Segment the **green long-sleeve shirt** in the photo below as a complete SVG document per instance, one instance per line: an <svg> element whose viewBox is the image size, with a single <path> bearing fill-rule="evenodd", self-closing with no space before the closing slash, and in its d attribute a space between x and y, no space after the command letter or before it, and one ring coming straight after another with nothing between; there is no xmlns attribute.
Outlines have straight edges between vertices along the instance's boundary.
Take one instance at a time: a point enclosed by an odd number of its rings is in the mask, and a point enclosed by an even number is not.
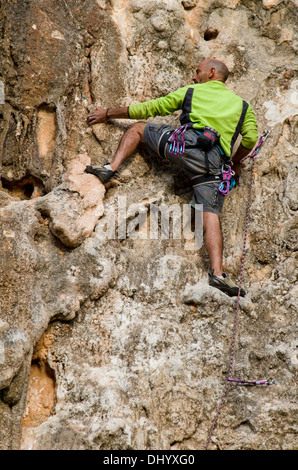
<svg viewBox="0 0 298 470"><path fill-rule="evenodd" d="M222 148L227 156L231 155L234 142L236 129L242 112L243 99L226 87L224 83L220 81L208 81L208 82L186 86L175 91L163 97L145 102L130 105L128 110L130 119L147 119L150 117L169 115L178 110L183 110L180 118L181 124L189 124L196 129L201 129L207 126L214 128L221 135L220 142ZM241 144L248 149L252 149L257 141L258 137L257 124L255 116L252 107L248 104L243 124L240 130L242 138Z"/></svg>

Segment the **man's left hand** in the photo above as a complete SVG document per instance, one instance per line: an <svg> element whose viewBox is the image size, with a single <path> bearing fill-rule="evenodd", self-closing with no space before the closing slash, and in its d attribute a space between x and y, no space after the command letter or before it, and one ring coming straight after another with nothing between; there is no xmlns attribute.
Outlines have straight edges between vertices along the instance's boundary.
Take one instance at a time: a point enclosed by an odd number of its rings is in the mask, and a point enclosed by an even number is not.
<svg viewBox="0 0 298 470"><path fill-rule="evenodd" d="M97 108L87 116L87 122L89 125L93 125L98 123L102 123L107 121L106 112L106 110L107 109L95 107Z"/></svg>

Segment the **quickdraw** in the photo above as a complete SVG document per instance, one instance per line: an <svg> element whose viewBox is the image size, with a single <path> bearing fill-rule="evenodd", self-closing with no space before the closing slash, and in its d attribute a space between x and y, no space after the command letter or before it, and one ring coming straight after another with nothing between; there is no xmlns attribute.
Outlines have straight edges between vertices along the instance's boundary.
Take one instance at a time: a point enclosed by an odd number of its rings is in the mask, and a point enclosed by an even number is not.
<svg viewBox="0 0 298 470"><path fill-rule="evenodd" d="M184 134L188 127L187 124L186 126L182 126L175 130L172 134L170 141L169 153L173 153L176 155L178 154L182 156L185 150L185 143Z"/></svg>
<svg viewBox="0 0 298 470"><path fill-rule="evenodd" d="M266 140L267 139L270 132L269 130L266 130L262 135L259 140L258 144L251 154L243 158L241 161L242 162L250 158L250 159L254 159L258 153L262 145Z"/></svg>
<svg viewBox="0 0 298 470"><path fill-rule="evenodd" d="M236 180L232 177L236 174L235 173L231 168L229 165L225 170L222 167L222 182L219 187L219 191L222 195L226 196L228 195L230 190L236 185ZM270 130L266 130L262 136L260 138L258 144L252 153L241 160L241 162L246 161L244 160L255 158L255 157L258 153L260 149L260 148L267 138L269 134Z"/></svg>
<svg viewBox="0 0 298 470"><path fill-rule="evenodd" d="M235 175L235 173L231 168L230 166L226 166L226 169L222 168L222 181L218 189L221 194L225 196L227 196L232 186L235 181L234 178L231 177Z"/></svg>
<svg viewBox="0 0 298 470"><path fill-rule="evenodd" d="M269 385L276 384L276 382L274 379L270 378L266 380L250 381L240 380L232 379L229 378L227 379L229 382L233 382L237 384L238 385L248 386L261 385Z"/></svg>

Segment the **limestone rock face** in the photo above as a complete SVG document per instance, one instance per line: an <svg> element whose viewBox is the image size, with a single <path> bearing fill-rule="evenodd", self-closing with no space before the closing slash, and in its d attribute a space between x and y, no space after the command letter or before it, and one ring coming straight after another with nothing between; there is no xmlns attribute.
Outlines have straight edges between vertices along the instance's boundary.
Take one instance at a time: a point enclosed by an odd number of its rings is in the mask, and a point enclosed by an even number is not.
<svg viewBox="0 0 298 470"><path fill-rule="evenodd" d="M142 148L124 164L119 176L104 187L96 177L83 172L87 164L109 161L130 121L114 121L89 128L85 117L96 106L122 106L159 97L191 82L197 63L210 56L224 61L231 71L227 86L253 104L261 133L268 128L271 134L256 159L244 274L245 298L240 300L233 372L235 379L253 380L274 378L275 386L238 387L231 385L208 448L213 449L295 449L297 337L294 326L297 309L297 114L298 102L296 6L294 1L184 0L130 0L6 1L1 5L0 138L1 165L0 212L0 298L0 449L148 449L203 449L225 387L237 301L208 286L209 263L205 248L171 225L156 222L158 213L186 216L192 193L187 177ZM249 161L237 186L226 199L222 216L225 269L235 281L240 271L250 168ZM178 124L178 113L154 121Z"/></svg>
<svg viewBox="0 0 298 470"><path fill-rule="evenodd" d="M37 202L36 206L41 213L50 217L50 229L53 235L60 239L65 246L72 247L77 247L87 238L91 235L97 222L104 212L103 202L103 198L105 191L103 184L95 177L84 172L87 165L90 165L90 158L82 155L78 160L73 160L68 169L62 178L62 183L47 195L43 197Z"/></svg>

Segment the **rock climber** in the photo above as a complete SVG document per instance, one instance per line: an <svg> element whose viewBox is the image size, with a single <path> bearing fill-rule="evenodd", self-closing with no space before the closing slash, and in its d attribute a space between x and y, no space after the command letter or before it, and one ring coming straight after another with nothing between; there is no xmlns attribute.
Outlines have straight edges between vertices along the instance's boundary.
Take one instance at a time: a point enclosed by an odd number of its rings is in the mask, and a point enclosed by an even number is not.
<svg viewBox="0 0 298 470"><path fill-rule="evenodd" d="M218 191L223 181L223 168L227 168L237 176L244 165L240 161L248 155L257 142L258 136L256 119L251 105L224 85L229 75L228 67L221 61L207 58L197 66L193 84L183 87L160 98L119 108L97 108L86 117L89 125L106 122L110 119L124 118L144 121L150 117L170 115L177 110L182 110L180 117L181 127L175 130L168 125L144 122L137 122L131 125L121 138L116 152L109 163L86 167L85 171L95 175L105 184L113 176L124 161L134 153L140 143L144 143L151 150L175 163L189 175L194 191L194 203L203 205L203 226L205 237L205 245L211 262L211 273L209 273L209 285L219 289L230 296L238 296L239 288L223 270L223 238L220 220L220 216L224 200L224 191ZM242 138L239 146L232 158L233 147L239 134ZM245 296L245 292L241 287L240 295Z"/></svg>

